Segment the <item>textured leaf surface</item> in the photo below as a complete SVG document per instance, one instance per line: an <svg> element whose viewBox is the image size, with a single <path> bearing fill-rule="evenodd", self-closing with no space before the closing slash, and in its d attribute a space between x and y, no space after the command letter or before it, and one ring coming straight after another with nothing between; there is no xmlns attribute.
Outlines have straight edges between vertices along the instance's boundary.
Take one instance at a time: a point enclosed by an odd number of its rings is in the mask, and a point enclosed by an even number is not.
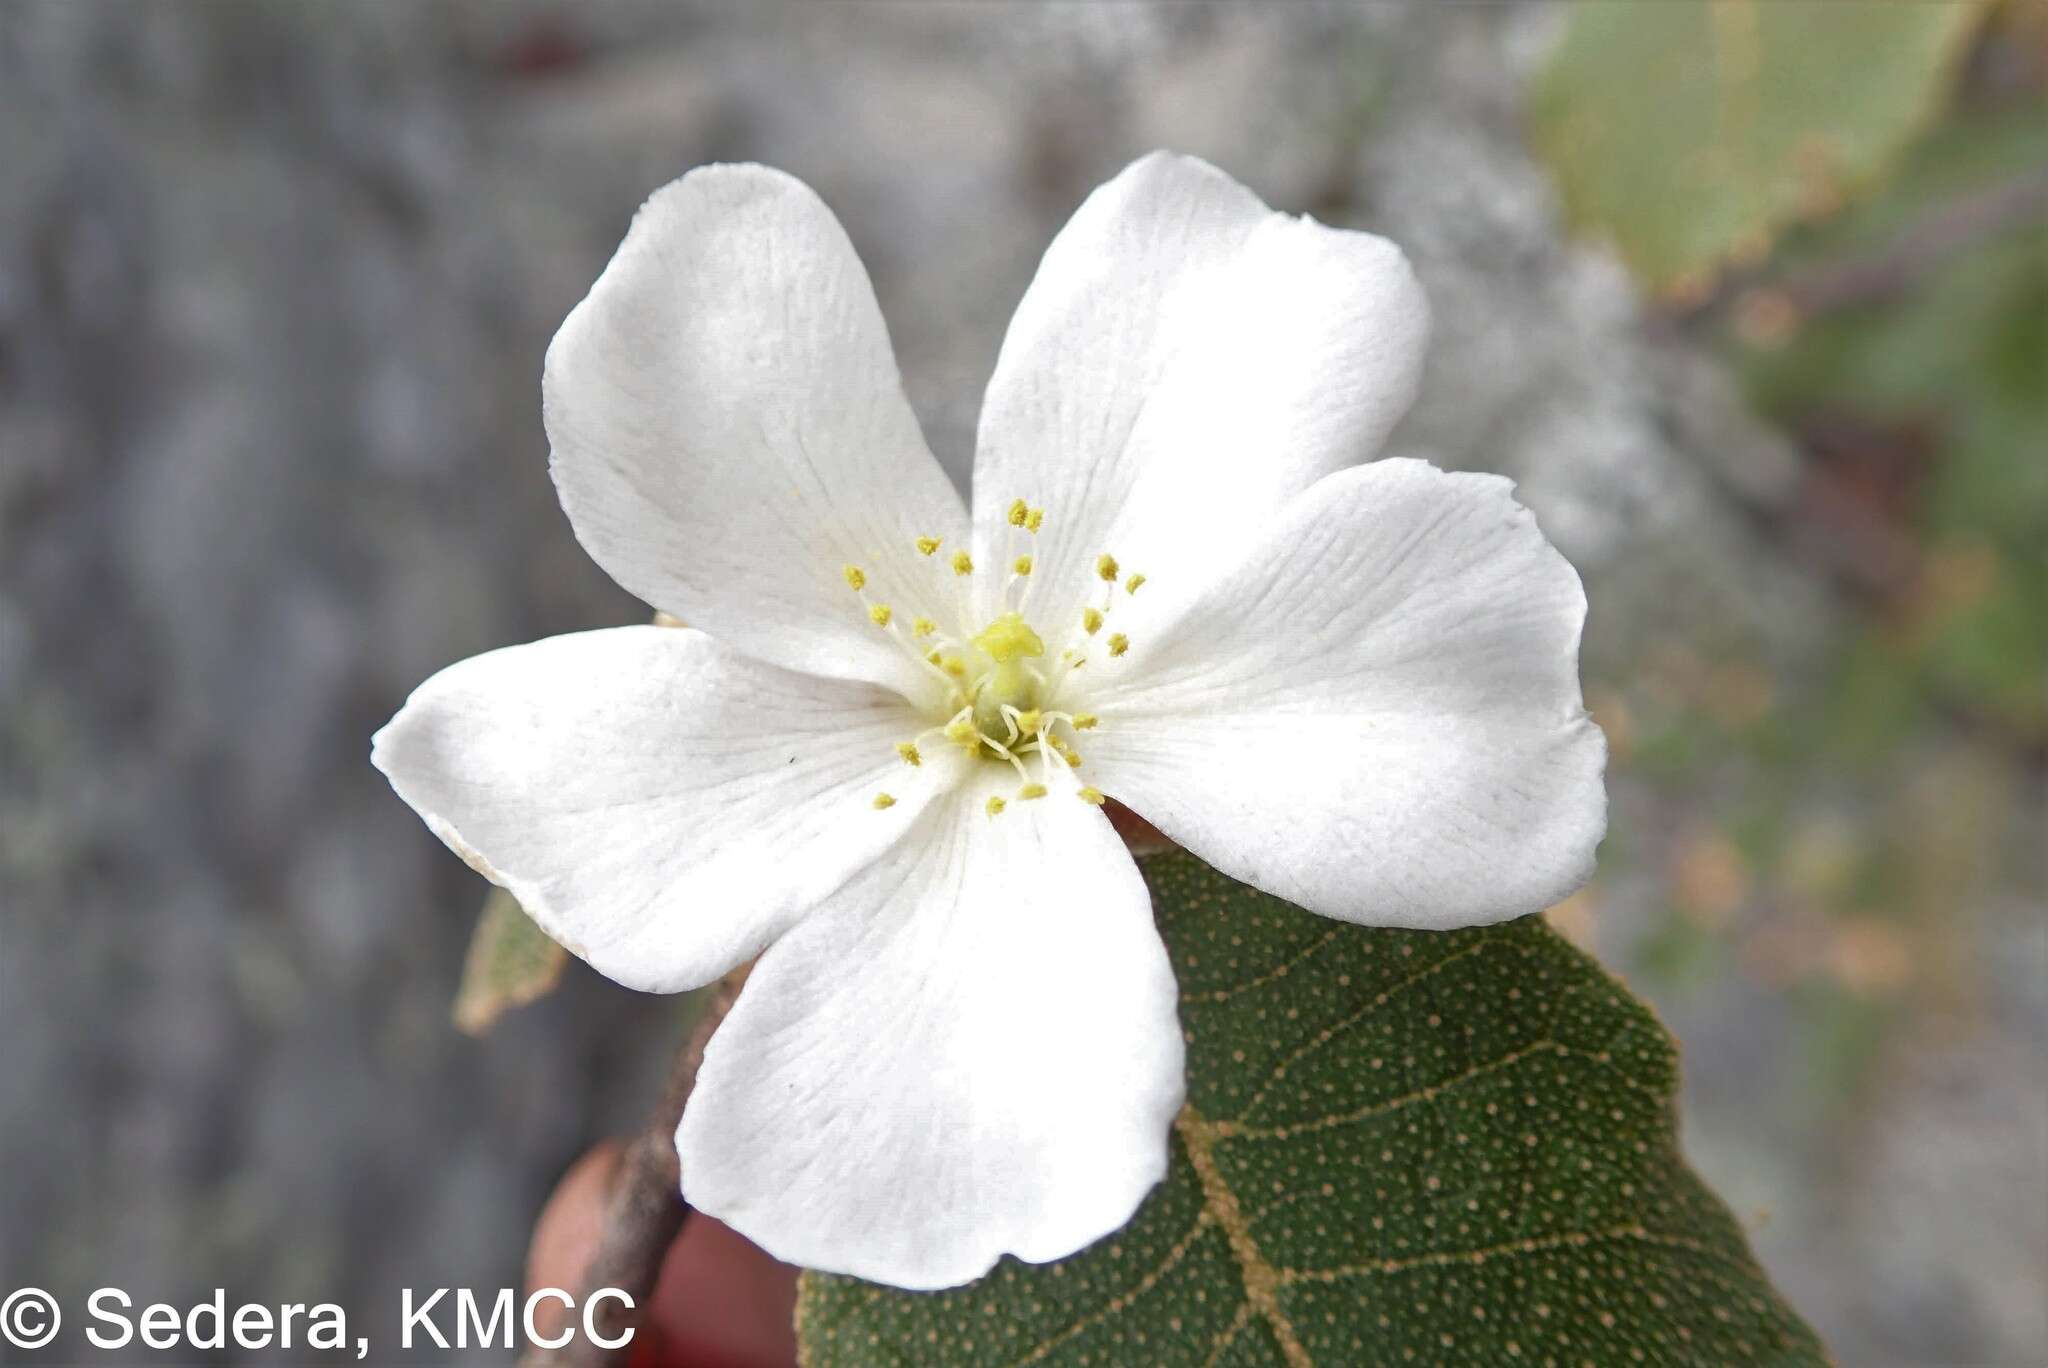
<svg viewBox="0 0 2048 1368"><path fill-rule="evenodd" d="M914 1295L834 1276L804 1275L797 1317L807 1364L1436 1364L1823 1363L1819 1343L1765 1282L1732 1218L1682 1162L1673 1134L1674 1047L1650 1013L1537 918L1455 934L1368 930L1323 920L1231 881L1177 852L1142 862L1179 978L1189 1051L1189 1103L1176 1128L1170 1175L1124 1231L1056 1265L1002 1264L982 1282L952 1292Z"/></svg>
<svg viewBox="0 0 2048 1368"><path fill-rule="evenodd" d="M1787 221L1829 210L1876 175L1933 114L1981 6L1968 3L1913 5L1716 0L1712 3L1637 4L1579 3L1572 8L1565 38L1535 95L1535 141L1559 180L1570 216L1581 226L1609 235L1636 274L1654 287L1695 285L1730 256L1759 252Z"/></svg>
<svg viewBox="0 0 2048 1368"><path fill-rule="evenodd" d="M482 1035L504 1012L532 1002L552 991L560 980L567 954L526 915L514 897L503 889L494 889L483 906L471 941L453 1011L454 1024L467 1034Z"/></svg>

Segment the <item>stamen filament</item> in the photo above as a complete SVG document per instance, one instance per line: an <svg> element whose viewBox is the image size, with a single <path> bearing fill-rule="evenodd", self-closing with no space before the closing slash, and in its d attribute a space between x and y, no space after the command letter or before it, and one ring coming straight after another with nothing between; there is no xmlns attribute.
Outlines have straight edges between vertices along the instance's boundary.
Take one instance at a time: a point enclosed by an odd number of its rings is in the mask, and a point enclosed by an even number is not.
<svg viewBox="0 0 2048 1368"><path fill-rule="evenodd" d="M1006 746L992 738L982 734L982 741L1015 768L1020 779L1029 787L1029 776L1021 759Z"/></svg>

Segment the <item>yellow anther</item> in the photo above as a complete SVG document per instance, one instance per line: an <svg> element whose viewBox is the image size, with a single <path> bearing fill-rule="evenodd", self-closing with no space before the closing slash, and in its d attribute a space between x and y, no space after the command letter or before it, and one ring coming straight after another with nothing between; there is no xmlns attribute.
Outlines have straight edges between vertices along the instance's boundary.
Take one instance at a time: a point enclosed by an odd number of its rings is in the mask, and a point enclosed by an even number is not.
<svg viewBox="0 0 2048 1368"><path fill-rule="evenodd" d="M1028 576L1032 573L1033 559L1030 555L1024 555L1016 558L1013 564L1013 570L1019 576Z"/></svg>
<svg viewBox="0 0 2048 1368"><path fill-rule="evenodd" d="M926 657L927 662L935 666L941 665L942 659L941 653L938 649L934 649L927 653Z"/></svg>
<svg viewBox="0 0 2048 1368"><path fill-rule="evenodd" d="M991 818L1001 813L1007 805L1006 800L999 796L991 796L985 805L986 814Z"/></svg>
<svg viewBox="0 0 2048 1368"><path fill-rule="evenodd" d="M893 611L889 605L877 603L871 606L869 610L869 615L874 624L880 627L887 627L892 619Z"/></svg>
<svg viewBox="0 0 2048 1368"><path fill-rule="evenodd" d="M1096 570L1100 579L1109 582L1115 581L1119 573L1119 567L1115 557L1106 553L1099 556L1096 565Z"/></svg>
<svg viewBox="0 0 2048 1368"><path fill-rule="evenodd" d="M1070 768L1078 768L1081 763L1081 757L1071 746L1056 737L1048 738L1054 751L1063 758Z"/></svg>
<svg viewBox="0 0 2048 1368"><path fill-rule="evenodd" d="M1048 791L1045 785L1035 782L1025 784L1018 792L1018 798L1025 800L1031 800L1045 797Z"/></svg>
<svg viewBox="0 0 2048 1368"><path fill-rule="evenodd" d="M960 717L949 722L943 732L948 741L974 749L978 749L982 739L979 733L968 719Z"/></svg>
<svg viewBox="0 0 2048 1368"><path fill-rule="evenodd" d="M1092 786L1085 786L1078 791L1078 796L1084 801L1093 805L1100 806L1104 804L1106 800L1104 795L1097 789Z"/></svg>
<svg viewBox="0 0 2048 1368"><path fill-rule="evenodd" d="M957 679L965 675L965 662L959 656L946 656L939 662L941 670L948 675Z"/></svg>
<svg viewBox="0 0 2048 1368"><path fill-rule="evenodd" d="M866 582L865 574L858 566L846 565L841 572L848 586L857 592L865 588Z"/></svg>
<svg viewBox="0 0 2048 1368"><path fill-rule="evenodd" d="M1028 532L1035 534L1040 530L1044 517L1044 508L1033 508L1028 515L1025 524Z"/></svg>
<svg viewBox="0 0 2048 1368"><path fill-rule="evenodd" d="M1127 594L1135 594L1140 587L1146 582L1147 577L1141 573L1133 573L1124 584Z"/></svg>
<svg viewBox="0 0 2048 1368"><path fill-rule="evenodd" d="M1082 620L1085 631L1092 636L1099 631L1104 621L1103 615L1097 608L1090 607L1083 609Z"/></svg>
<svg viewBox="0 0 2048 1368"><path fill-rule="evenodd" d="M915 545L920 554L928 557L934 554L939 548L941 544L941 539L928 536L921 536L916 539Z"/></svg>
<svg viewBox="0 0 2048 1368"><path fill-rule="evenodd" d="M1073 719L1072 724L1076 730L1089 730L1094 728L1098 725L1099 719L1095 714L1076 714Z"/></svg>
<svg viewBox="0 0 2048 1368"><path fill-rule="evenodd" d="M1020 498L1014 501L1008 510L1007 519L1010 525L1017 527L1026 526L1030 513L1030 508L1026 501Z"/></svg>
<svg viewBox="0 0 2048 1368"><path fill-rule="evenodd" d="M937 625L931 619L919 616L913 620L912 629L915 636L921 638L931 635L937 630Z"/></svg>
<svg viewBox="0 0 2048 1368"><path fill-rule="evenodd" d="M1034 708L1020 711L1015 721L1021 734L1028 736L1035 735L1040 731L1043 720L1039 709Z"/></svg>
<svg viewBox="0 0 2048 1368"><path fill-rule="evenodd" d="M1000 664L1007 664L1023 657L1041 657L1044 653L1043 642L1018 613L1010 612L999 616L972 639L974 645Z"/></svg>
<svg viewBox="0 0 2048 1368"><path fill-rule="evenodd" d="M1108 640L1109 654L1113 657L1119 657L1125 654L1129 646L1128 638L1122 633L1111 634Z"/></svg>
<svg viewBox="0 0 2048 1368"><path fill-rule="evenodd" d="M973 572L974 566L971 557L965 550L954 552L950 562L952 570L956 575L963 576L969 575Z"/></svg>
<svg viewBox="0 0 2048 1368"><path fill-rule="evenodd" d="M900 757L908 764L914 767L921 766L921 755L916 745L911 742L899 742L895 748Z"/></svg>
<svg viewBox="0 0 2048 1368"><path fill-rule="evenodd" d="M887 792L882 792L875 795L871 805L877 810L885 810L895 805L896 799Z"/></svg>

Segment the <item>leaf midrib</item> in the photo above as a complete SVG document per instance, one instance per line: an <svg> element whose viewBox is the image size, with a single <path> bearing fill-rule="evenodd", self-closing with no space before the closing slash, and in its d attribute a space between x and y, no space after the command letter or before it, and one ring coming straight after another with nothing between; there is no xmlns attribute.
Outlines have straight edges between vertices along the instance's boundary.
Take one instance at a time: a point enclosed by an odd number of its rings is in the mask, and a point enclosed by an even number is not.
<svg viewBox="0 0 2048 1368"><path fill-rule="evenodd" d="M1267 1323L1289 1368L1313 1368L1313 1362L1277 1297L1282 1272L1263 1257L1235 1193L1220 1170L1213 1148L1218 1136L1215 1124L1206 1120L1190 1105L1185 1105L1174 1123L1201 1186L1204 1202L1203 1211L1223 1229L1237 1265L1251 1311ZM1242 1325L1235 1321L1211 1355L1212 1361Z"/></svg>

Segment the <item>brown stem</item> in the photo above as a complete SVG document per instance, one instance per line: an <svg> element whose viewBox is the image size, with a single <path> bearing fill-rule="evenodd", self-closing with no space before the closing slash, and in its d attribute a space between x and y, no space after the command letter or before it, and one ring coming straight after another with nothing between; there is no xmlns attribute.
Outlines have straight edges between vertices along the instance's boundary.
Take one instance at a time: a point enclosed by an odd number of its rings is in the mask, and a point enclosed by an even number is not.
<svg viewBox="0 0 2048 1368"><path fill-rule="evenodd" d="M1672 315L1681 324L1719 316L1743 297L1768 296L1784 307L1792 319L1812 318L1889 299L1984 243L2048 217L2048 176L2032 173L2021 178L1979 190L1922 213L1877 250L1801 272L1773 277L1768 271L1729 271L1710 296Z"/></svg>
<svg viewBox="0 0 2048 1368"><path fill-rule="evenodd" d="M618 1289L633 1298L630 1309L613 1298L599 1303L592 1325L603 1339L616 1340L624 1329L639 1326L652 1294L665 1256L678 1235L687 1210L681 1199L675 1132L696 1080L707 1043L737 998L750 966L742 966L711 987L702 1013L675 1062L658 1108L644 1127L624 1144L612 1181L597 1246L583 1274L577 1305L584 1306L588 1295L600 1288ZM606 1350L585 1337L578 1319L576 1334L561 1348L529 1347L520 1359L521 1368L592 1368L625 1362L631 1346Z"/></svg>

